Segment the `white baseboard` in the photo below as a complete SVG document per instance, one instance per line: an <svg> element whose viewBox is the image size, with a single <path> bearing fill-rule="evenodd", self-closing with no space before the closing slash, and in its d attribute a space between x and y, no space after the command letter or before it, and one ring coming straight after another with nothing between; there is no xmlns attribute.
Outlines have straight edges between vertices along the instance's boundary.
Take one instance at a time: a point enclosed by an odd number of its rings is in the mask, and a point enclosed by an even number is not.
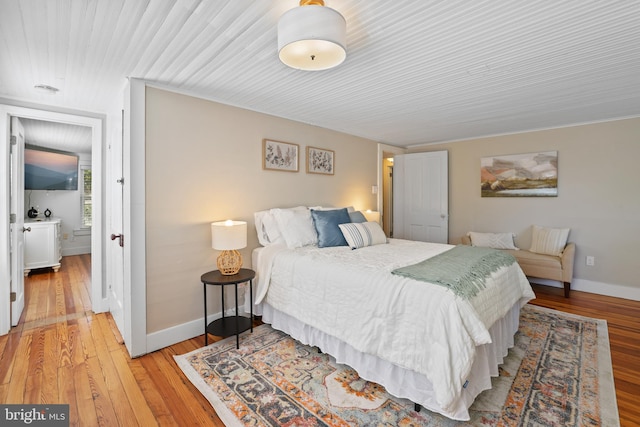
<svg viewBox="0 0 640 427"><path fill-rule="evenodd" d="M198 336L204 334L204 318L200 318L195 320L155 332L147 335L147 353L149 353ZM214 320L218 319L222 317L220 312L213 314L209 314L207 324ZM227 311L225 316L235 316L235 307ZM248 313L243 313L241 308L240 314L248 315Z"/></svg>
<svg viewBox="0 0 640 427"><path fill-rule="evenodd" d="M571 290L581 291L631 300L640 301L640 288L593 281L575 278L571 284ZM544 279L529 277L530 282L555 287L563 288L562 282Z"/></svg>
<svg viewBox="0 0 640 427"><path fill-rule="evenodd" d="M71 256L76 255L87 254L91 253L91 249L90 245L85 247L84 247L63 248L61 252L62 252L62 256Z"/></svg>

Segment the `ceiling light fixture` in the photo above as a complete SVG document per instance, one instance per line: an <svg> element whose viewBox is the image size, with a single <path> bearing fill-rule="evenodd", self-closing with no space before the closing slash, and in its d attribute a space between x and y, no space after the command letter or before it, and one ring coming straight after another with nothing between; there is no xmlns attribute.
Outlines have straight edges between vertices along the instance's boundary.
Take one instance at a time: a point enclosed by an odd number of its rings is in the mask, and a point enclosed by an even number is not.
<svg viewBox="0 0 640 427"><path fill-rule="evenodd" d="M324 0L300 0L300 6L285 12L281 17L278 23L278 48L280 60L289 67L302 70L325 70L341 64L346 59L346 22L343 16L335 10L324 6Z"/></svg>
<svg viewBox="0 0 640 427"><path fill-rule="evenodd" d="M33 87L37 90L42 93L52 94L56 94L59 90L58 88L48 85L42 84L38 84Z"/></svg>

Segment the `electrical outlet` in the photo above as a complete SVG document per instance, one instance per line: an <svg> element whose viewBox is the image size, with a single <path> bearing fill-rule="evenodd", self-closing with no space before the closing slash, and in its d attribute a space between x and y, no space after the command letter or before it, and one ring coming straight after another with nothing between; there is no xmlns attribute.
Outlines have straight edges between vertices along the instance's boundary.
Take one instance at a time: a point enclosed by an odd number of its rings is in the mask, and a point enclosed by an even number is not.
<svg viewBox="0 0 640 427"><path fill-rule="evenodd" d="M595 257L593 256L586 256L586 265L589 266L594 266L595 264Z"/></svg>
<svg viewBox="0 0 640 427"><path fill-rule="evenodd" d="M68 238L68 233L63 233L63 240L67 240Z"/></svg>

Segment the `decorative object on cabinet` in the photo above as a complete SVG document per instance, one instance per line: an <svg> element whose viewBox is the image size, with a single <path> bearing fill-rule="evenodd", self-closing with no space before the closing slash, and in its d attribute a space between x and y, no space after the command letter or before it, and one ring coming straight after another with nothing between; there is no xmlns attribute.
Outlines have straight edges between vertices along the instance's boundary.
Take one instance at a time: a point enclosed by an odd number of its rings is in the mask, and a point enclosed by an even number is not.
<svg viewBox="0 0 640 427"><path fill-rule="evenodd" d="M45 217L47 218L51 217L52 213L50 209L47 208L44 212Z"/></svg>
<svg viewBox="0 0 640 427"><path fill-rule="evenodd" d="M243 262L242 257L238 250L247 247L247 223L243 221L226 220L228 221L211 222L212 248L222 251L217 259L217 266L222 275L235 275L240 269Z"/></svg>
<svg viewBox="0 0 640 427"><path fill-rule="evenodd" d="M299 168L299 146L295 144L272 140L267 139L263 139L263 169L268 170L272 170L294 172L298 172Z"/></svg>
<svg viewBox="0 0 640 427"><path fill-rule="evenodd" d="M32 269L51 267L56 273L61 265L61 219L50 218L45 220L39 220L27 221L28 226L24 236L24 275L27 276Z"/></svg>
<svg viewBox="0 0 640 427"><path fill-rule="evenodd" d="M334 161L335 155L334 151L312 147L307 147L307 156L306 169L307 173L334 175Z"/></svg>
<svg viewBox="0 0 640 427"><path fill-rule="evenodd" d="M534 153L487 157L481 158L481 197L557 197L558 151L549 151Z"/></svg>
<svg viewBox="0 0 640 427"><path fill-rule="evenodd" d="M278 45L279 59L286 65L295 69L310 71L324 70L332 68L342 63L346 57L346 20L338 11L324 6L324 0L300 0L298 7L289 10L280 17L278 24Z"/></svg>
<svg viewBox="0 0 640 427"><path fill-rule="evenodd" d="M33 207L32 207L28 210L27 215L30 218L36 218L38 215L38 211Z"/></svg>

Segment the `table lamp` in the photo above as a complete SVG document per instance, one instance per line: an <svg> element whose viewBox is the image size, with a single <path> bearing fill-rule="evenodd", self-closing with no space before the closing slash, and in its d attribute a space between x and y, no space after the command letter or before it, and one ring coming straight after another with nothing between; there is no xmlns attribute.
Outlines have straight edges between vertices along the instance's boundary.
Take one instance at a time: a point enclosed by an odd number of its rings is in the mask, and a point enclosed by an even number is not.
<svg viewBox="0 0 640 427"><path fill-rule="evenodd" d="M239 272L243 262L241 254L236 250L247 247L247 223L243 221L238 221L229 220L211 223L212 244L212 248L218 250L222 251L217 259L217 266L222 275L233 275Z"/></svg>
<svg viewBox="0 0 640 427"><path fill-rule="evenodd" d="M380 212L376 211L373 211L369 209L365 211L364 210L363 214L367 220L367 221L374 222L380 222Z"/></svg>

